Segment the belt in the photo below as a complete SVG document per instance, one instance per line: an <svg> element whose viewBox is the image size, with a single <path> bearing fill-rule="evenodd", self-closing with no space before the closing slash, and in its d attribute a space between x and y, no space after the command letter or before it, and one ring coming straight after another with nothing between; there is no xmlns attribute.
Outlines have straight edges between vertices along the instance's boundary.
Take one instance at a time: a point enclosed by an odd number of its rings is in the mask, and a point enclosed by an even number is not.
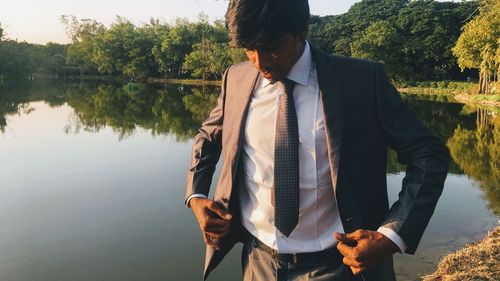
<svg viewBox="0 0 500 281"><path fill-rule="evenodd" d="M279 261L293 263L297 264L300 263L309 263L318 262L331 261L338 265L342 264L343 257L337 249L338 248L334 247L322 251L316 252L305 253L287 254L283 254L277 253L277 251L269 247L262 242L256 238L254 238L254 247L258 248L271 255L275 259Z"/></svg>

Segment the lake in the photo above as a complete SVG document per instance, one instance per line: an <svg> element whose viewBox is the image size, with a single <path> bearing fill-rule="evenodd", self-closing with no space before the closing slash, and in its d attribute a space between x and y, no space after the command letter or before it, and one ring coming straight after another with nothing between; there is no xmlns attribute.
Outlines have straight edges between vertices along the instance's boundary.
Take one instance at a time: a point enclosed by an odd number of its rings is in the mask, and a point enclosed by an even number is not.
<svg viewBox="0 0 500 281"><path fill-rule="evenodd" d="M216 100L218 89L214 87L199 87L175 85L147 86L136 84L46 82L0 84L0 281L53 281L60 280L83 281L108 281L157 280L168 281L201 280L204 254L203 242L193 215L183 204L186 172L189 166L192 138ZM398 280L418 280L418 275L433 271L440 257L482 237L500 223L500 115L496 112L440 101L426 101L405 97L417 114L450 148L453 159L443 194L415 256L395 254ZM240 280L239 256L241 247L236 247L208 280L227 281ZM388 175L390 201L395 201L404 173L404 167L397 163L394 153L389 154Z"/></svg>

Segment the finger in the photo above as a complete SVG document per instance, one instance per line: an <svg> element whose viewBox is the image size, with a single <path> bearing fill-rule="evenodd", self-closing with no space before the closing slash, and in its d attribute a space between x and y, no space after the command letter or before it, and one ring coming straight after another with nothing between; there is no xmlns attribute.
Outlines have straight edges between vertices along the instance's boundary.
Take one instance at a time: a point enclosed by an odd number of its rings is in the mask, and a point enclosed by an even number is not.
<svg viewBox="0 0 500 281"><path fill-rule="evenodd" d="M230 226L228 223L227 225L219 226L207 226L206 225L204 233L205 232L219 234L221 234L225 232L229 231L230 227Z"/></svg>
<svg viewBox="0 0 500 281"><path fill-rule="evenodd" d="M366 270L366 267L363 265L350 259L344 258L343 261L343 263L349 267L355 276L361 273Z"/></svg>
<svg viewBox="0 0 500 281"><path fill-rule="evenodd" d="M203 232L209 233L220 234L228 230L229 228L229 226L206 226L203 230Z"/></svg>
<svg viewBox="0 0 500 281"><path fill-rule="evenodd" d="M352 239L347 238L346 234L335 232L334 233L334 238L337 240L342 242L347 245L351 247L355 247L357 245L357 241L356 241Z"/></svg>
<svg viewBox="0 0 500 281"><path fill-rule="evenodd" d="M359 229L351 233L347 233L346 236L346 238L351 240L355 240L357 241L363 239L365 235L365 230Z"/></svg>
<svg viewBox="0 0 500 281"><path fill-rule="evenodd" d="M342 241L344 239L345 235L345 234L337 232L334 232L333 234L335 239L339 241Z"/></svg>
<svg viewBox="0 0 500 281"><path fill-rule="evenodd" d="M217 229L221 229L227 227L230 223L219 218L214 218L209 216L202 219L199 224L202 232L213 231Z"/></svg>
<svg viewBox="0 0 500 281"><path fill-rule="evenodd" d="M216 215L225 220L230 220L232 217L230 213L228 212L217 203L218 202L213 201L212 202L208 207L211 211L215 213Z"/></svg>
<svg viewBox="0 0 500 281"><path fill-rule="evenodd" d="M231 224L230 223L230 222L225 220L219 219L221 218L208 217L205 221L205 225L208 227L224 227Z"/></svg>
<svg viewBox="0 0 500 281"><path fill-rule="evenodd" d="M216 228L212 229L208 228L205 228L206 230L202 232L213 238L220 239L227 235L229 233L230 229L230 225L228 224L227 226L223 227Z"/></svg>
<svg viewBox="0 0 500 281"><path fill-rule="evenodd" d="M213 238L208 235L209 234L204 233L204 240L206 244L216 250L219 250L220 248L219 246Z"/></svg>
<svg viewBox="0 0 500 281"><path fill-rule="evenodd" d="M352 247L342 242L338 242L337 247L337 248L341 254L345 257L354 258L355 256L355 248Z"/></svg>
<svg viewBox="0 0 500 281"><path fill-rule="evenodd" d="M348 266L352 267L356 267L360 268L365 266L361 263L353 259L346 257L343 258L343 263Z"/></svg>
<svg viewBox="0 0 500 281"><path fill-rule="evenodd" d="M350 267L353 274L355 275L359 275L365 270L364 268L356 267Z"/></svg>
<svg viewBox="0 0 500 281"><path fill-rule="evenodd" d="M218 233L212 232L207 232L204 234L206 234L213 239L220 240L224 237L229 233L229 230L223 230L225 231L217 232Z"/></svg>

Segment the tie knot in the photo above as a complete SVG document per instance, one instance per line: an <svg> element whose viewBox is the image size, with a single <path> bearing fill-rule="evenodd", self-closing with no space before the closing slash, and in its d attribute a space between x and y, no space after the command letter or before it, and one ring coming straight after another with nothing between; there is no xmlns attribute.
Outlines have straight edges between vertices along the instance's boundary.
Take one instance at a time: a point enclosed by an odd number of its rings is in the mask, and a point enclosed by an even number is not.
<svg viewBox="0 0 500 281"><path fill-rule="evenodd" d="M295 83L293 80L287 79L286 78L284 79L279 81L278 84L280 88L284 93L288 95L289 94L293 92L293 90Z"/></svg>

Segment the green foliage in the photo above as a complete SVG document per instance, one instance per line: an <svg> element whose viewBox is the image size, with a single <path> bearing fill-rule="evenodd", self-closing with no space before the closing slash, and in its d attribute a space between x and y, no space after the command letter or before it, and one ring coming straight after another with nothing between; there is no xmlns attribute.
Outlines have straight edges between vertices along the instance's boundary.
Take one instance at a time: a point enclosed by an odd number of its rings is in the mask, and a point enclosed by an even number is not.
<svg viewBox="0 0 500 281"><path fill-rule="evenodd" d="M207 79L218 79L222 76L226 68L232 64L240 62L246 59L243 51L236 49L230 47L228 43L212 43L208 40L203 44L195 44L193 51L186 56L183 65L184 69L190 72L193 77Z"/></svg>
<svg viewBox="0 0 500 281"><path fill-rule="evenodd" d="M104 74L130 77L133 82L157 77L185 79L194 77L219 80L227 66L246 59L242 51L229 48L227 31L222 21L209 22L208 17L202 13L196 21L178 19L170 24L163 24L152 18L148 24L136 25L124 18L119 17L108 27L92 19L78 19L73 16L62 16L61 20L72 43L65 47L65 53L43 57L41 48L29 45L31 59L19 58L17 62L0 61L0 74L21 77L37 72L84 74ZM309 31L309 40L326 51L342 55L349 55L383 62L390 76L400 83L418 80L463 80L475 72L461 73L456 60L451 51L464 25L478 6L478 1L460 2L440 2L432 0L363 0L353 5L346 14L334 16L312 16ZM499 58L498 35L494 45L482 49L478 54L489 59L482 64L489 69L500 68L500 64L493 58ZM26 46L12 42L19 50L0 47L0 57L6 60L12 56L26 53Z"/></svg>
<svg viewBox="0 0 500 281"><path fill-rule="evenodd" d="M411 1L409 0L364 0L354 4L349 10L347 14L352 28L351 30L356 34L360 33L376 21L393 19L400 11L403 8Z"/></svg>
<svg viewBox="0 0 500 281"><path fill-rule="evenodd" d="M462 70L466 68L478 69L480 73L480 88L479 93L485 93L489 92L489 86L492 75L496 73L496 76L500 75L500 2L496 0L482 0L479 15L463 27L463 31L458 40L454 48L452 49L453 53L458 59L458 63Z"/></svg>
<svg viewBox="0 0 500 281"><path fill-rule="evenodd" d="M69 88L66 93L67 103L73 107L78 118L77 123L73 128L67 128L68 132L76 132L82 129L88 131L98 131L109 126L123 138L132 135L137 128L149 129L153 135L168 134L174 134L179 140L188 140L196 134L199 125L208 115L210 110L215 104L217 96L213 94L212 88L202 90L188 87L180 89L170 85L163 89L156 89L133 83L119 87L112 85L101 85L96 88L85 88L85 95L80 88Z"/></svg>
<svg viewBox="0 0 500 281"><path fill-rule="evenodd" d="M469 3L443 3L425 0L426 1L412 1L401 7L397 14L390 18L385 29L379 31L371 29L371 33L384 33L392 24L392 40L379 41L378 54L372 54L370 58L382 61L379 57L385 55L394 59L386 64L389 74L399 80L405 80L450 79L454 73L457 74L457 64L450 51L460 32L461 21L465 20L475 8Z"/></svg>
<svg viewBox="0 0 500 281"><path fill-rule="evenodd" d="M63 15L60 19L61 23L65 26L67 36L72 40L72 44L68 45L68 50L66 56L66 62L70 65L77 66L81 73L88 71L94 72L97 70L97 66L93 59L94 44L95 44L94 38L99 35L105 32L106 28L103 24L91 19L85 19L79 20L74 16Z"/></svg>
<svg viewBox="0 0 500 281"><path fill-rule="evenodd" d="M93 37L100 33L104 32L106 28L103 24L96 21L92 19L84 19L78 20L75 16L71 15L62 15L60 18L60 22L64 25L66 32L67 36L71 39L73 43L80 42L87 40L89 40Z"/></svg>
<svg viewBox="0 0 500 281"><path fill-rule="evenodd" d="M147 129L154 135L174 135L177 139L187 141L195 135L201 121L205 119L217 101L218 87L198 87L171 85L166 85L160 89L134 82L123 85L105 84L96 85L80 83L69 84L51 83L42 84L38 81L32 84L25 82L13 86L8 83L0 84L0 131L4 130L8 120L6 116L30 111L29 102L43 101L53 106L67 104L74 109L75 117L65 128L66 133L76 133L82 130L95 132L109 127L119 134L120 138L126 138L139 129ZM482 110L473 109L472 113L464 111L462 105L456 104L419 101L417 96L404 96L404 98L423 121L438 137L447 142L454 160L451 164L451 172L457 174L465 174L478 181L492 209L498 214L500 210L500 196L498 186L500 179L500 118L497 114ZM391 151L388 156L387 172L394 173L404 171L405 167L398 163L397 155Z"/></svg>
<svg viewBox="0 0 500 281"><path fill-rule="evenodd" d="M200 123L204 121L209 115L209 111L207 111L207 108L212 108L216 106L218 96L206 90L206 88L197 88L193 87L191 90L192 93L183 97L182 99L186 109L192 113L193 120L194 120Z"/></svg>
<svg viewBox="0 0 500 281"><path fill-rule="evenodd" d="M375 22L365 29L360 37L351 43L351 50L352 56L362 58L375 60L384 63L387 71L394 79L401 80L409 76L410 70L405 65L400 63L400 59L402 55L402 43L399 39L396 28L395 28L387 21L384 20Z"/></svg>
<svg viewBox="0 0 500 281"><path fill-rule="evenodd" d="M324 49L340 55L354 56L384 62L390 76L398 81L411 80L427 80L462 79L475 73L461 74L451 50L460 34L461 28L477 7L477 2L473 1L457 3L453 2L440 2L429 0L363 0L353 5L346 14L316 18L312 17L310 40Z"/></svg>
<svg viewBox="0 0 500 281"><path fill-rule="evenodd" d="M162 71L166 73L172 73L179 77L185 77L187 73L183 71L190 68L183 67L186 56L192 52L199 52L200 46L205 40L208 44L213 43L213 50L208 50L215 52L220 51L220 44L228 42L227 33L222 22L216 21L213 25L209 25L207 17L201 14L197 22L190 22L184 19L178 19L175 24L171 29L162 42L161 48L155 50L155 56L162 67ZM191 61L195 57L200 57L196 53L192 55ZM207 70L201 70L204 74Z"/></svg>
<svg viewBox="0 0 500 281"><path fill-rule="evenodd" d="M149 23L138 27L126 19L119 17L108 29L93 20L79 20L72 16L64 16L60 19L66 26L67 34L73 41L68 50L67 62L72 65L77 65L81 71L97 71L102 74L123 75L127 76L134 80L143 80L161 75L179 78L186 77L191 77L193 71L195 77L202 77L206 76L212 79L220 79L224 69L230 61L234 61L235 52L226 47L228 40L227 33L223 22L219 21L209 24L207 16L201 14L197 22L191 22L185 19L177 19L174 25L161 24L155 19L151 19ZM190 66L196 65L200 50L200 44L205 41L209 44L208 49L212 57L204 61L201 69L190 68ZM185 61L192 52L187 63Z"/></svg>
<svg viewBox="0 0 500 281"><path fill-rule="evenodd" d="M465 173L478 181L481 187L485 192L485 196L488 200L490 206L496 214L500 214L500 189L497 188L500 181L500 117L491 116L489 112L480 108L477 112L476 129L469 129L458 126L447 143L453 158Z"/></svg>
<svg viewBox="0 0 500 281"><path fill-rule="evenodd" d="M66 46L58 44L50 43L44 46L29 44L24 42L20 43L10 40L5 41L0 41L0 80L5 79L24 79L37 73L48 74L63 74L65 65L64 55L66 52Z"/></svg>
<svg viewBox="0 0 500 281"><path fill-rule="evenodd" d="M182 77L182 66L184 57L192 51L194 44L200 42L202 38L204 30L207 30L209 25L205 21L198 24L191 23L184 19L178 19L175 26L173 26L162 42L160 52L161 56L158 57L163 58L162 64L164 72L173 73L178 77Z"/></svg>

